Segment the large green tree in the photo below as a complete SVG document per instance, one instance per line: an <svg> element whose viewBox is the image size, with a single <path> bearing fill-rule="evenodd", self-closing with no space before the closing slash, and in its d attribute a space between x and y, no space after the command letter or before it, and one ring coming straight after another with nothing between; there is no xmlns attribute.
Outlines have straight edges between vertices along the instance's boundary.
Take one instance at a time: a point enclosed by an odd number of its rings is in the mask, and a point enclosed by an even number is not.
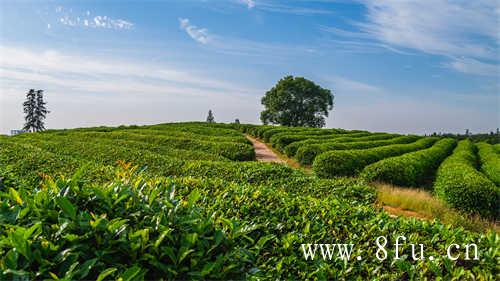
<svg viewBox="0 0 500 281"><path fill-rule="evenodd" d="M261 102L265 106L265 110L261 112L260 119L265 124L277 124L289 126L323 127L325 124L325 119L328 115L329 111L333 109L333 101L334 97L330 90L322 88L311 81L301 77L286 76L280 80L273 88L267 91Z"/></svg>

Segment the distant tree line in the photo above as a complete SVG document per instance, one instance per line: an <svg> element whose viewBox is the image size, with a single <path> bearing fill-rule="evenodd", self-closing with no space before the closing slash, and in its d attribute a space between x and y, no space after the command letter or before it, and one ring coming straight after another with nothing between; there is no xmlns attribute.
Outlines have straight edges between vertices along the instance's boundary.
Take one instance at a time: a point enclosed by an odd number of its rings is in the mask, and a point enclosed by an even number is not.
<svg viewBox="0 0 500 281"><path fill-rule="evenodd" d="M495 132L491 131L488 133L483 133L473 134L467 129L465 133L465 134L442 133L441 132L437 133L435 132L429 135L432 136L437 136L444 137L453 138L458 140L469 139L474 142L484 142L492 144L495 144L500 143L500 131L498 127Z"/></svg>

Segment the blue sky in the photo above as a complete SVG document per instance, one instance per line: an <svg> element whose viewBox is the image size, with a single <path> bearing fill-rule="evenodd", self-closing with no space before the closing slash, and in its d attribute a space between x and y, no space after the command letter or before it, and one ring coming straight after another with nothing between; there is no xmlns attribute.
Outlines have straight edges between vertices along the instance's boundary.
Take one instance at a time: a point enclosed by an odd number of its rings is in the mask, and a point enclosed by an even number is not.
<svg viewBox="0 0 500 281"><path fill-rule="evenodd" d="M47 128L129 124L148 124L173 121L204 120L209 108L214 111L216 121L229 122L237 118L246 123L259 123L260 99L282 76L289 75L303 76L334 92L336 105L327 122L328 127L409 133L464 132L467 128L474 132L495 130L500 124L500 67L499 63L500 5L497 1L376 1L306 0L288 1L261 0L107 1L15 1L0 1L0 134L23 126L21 103L28 88L45 89L50 113L47 119Z"/></svg>

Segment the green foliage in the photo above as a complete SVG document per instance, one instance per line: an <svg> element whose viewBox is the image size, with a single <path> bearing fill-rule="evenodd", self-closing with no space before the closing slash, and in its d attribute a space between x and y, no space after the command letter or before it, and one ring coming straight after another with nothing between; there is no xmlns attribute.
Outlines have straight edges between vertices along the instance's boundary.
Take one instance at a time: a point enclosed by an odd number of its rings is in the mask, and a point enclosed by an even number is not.
<svg viewBox="0 0 500 281"><path fill-rule="evenodd" d="M478 153L481 164L480 168L483 173L487 176L498 186L500 186L500 157L498 153L494 149L493 145L486 143L478 143L476 145L478 149Z"/></svg>
<svg viewBox="0 0 500 281"><path fill-rule="evenodd" d="M265 108L261 113L260 118L264 124L278 124L288 126L323 127L329 111L333 109L333 96L330 90L322 88L311 81L301 77L286 76L279 81L272 89L267 92L261 101Z"/></svg>
<svg viewBox="0 0 500 281"><path fill-rule="evenodd" d="M350 142L345 142L341 139L331 142L325 142L318 144L302 145L297 151L294 158L302 165L311 165L318 154L328 151L337 150L361 149L365 149L394 144L403 144L413 142L421 138L417 136L405 136L395 137L392 135L371 135L369 136L356 138L356 141Z"/></svg>
<svg viewBox="0 0 500 281"><path fill-rule="evenodd" d="M134 126L104 127L44 132L0 139L0 280L59 279L123 280L200 279L243 279L258 280L309 279L330 280L463 279L494 280L498 261L497 246L500 240L496 233L472 233L435 222L392 218L374 206L376 192L360 180L351 178L321 179L284 165L251 161L241 162L225 154L224 148L209 143L219 143L244 149L247 143L235 128L253 135L262 134L277 127L267 126L210 124L203 122L164 124L140 127ZM373 259L377 249L373 240L382 234L393 240L394 233L405 235L413 242L426 245L425 253L439 258L434 260L414 261L406 256L397 262L391 259L382 262ZM306 261L300 249L300 243L331 243L336 242L352 243L357 246L354 255L362 254L363 260ZM451 243L461 244L475 242L480 250L480 261L464 260L451 261L441 258ZM336 133L350 135L352 140L359 131L324 133L316 129L294 131L314 138ZM115 167L117 160L131 161L137 166L121 163L119 169ZM378 135L364 132L366 137Z"/></svg>
<svg viewBox="0 0 500 281"><path fill-rule="evenodd" d="M440 163L450 154L456 145L456 140L447 138L436 142L432 147L394 157L384 159L373 164L366 166L360 176L369 181L380 181L402 186L417 186L422 184L431 179L434 175L435 170L439 167Z"/></svg>
<svg viewBox="0 0 500 281"><path fill-rule="evenodd" d="M477 158L474 145L468 140L464 140L459 142L452 155L445 160L439 167L434 185L434 189L436 194L455 208L474 213L478 213L484 216L494 217L498 218L500 205L500 189L483 174L476 169Z"/></svg>
<svg viewBox="0 0 500 281"><path fill-rule="evenodd" d="M381 137L384 138L388 138L393 137L387 134L380 134L374 133L374 134L367 132L349 131L343 134L330 135L326 137L320 138L319 137L313 138L304 138L286 145L283 151L287 156L292 157L296 155L297 150L303 146L313 144L319 144L333 142L337 143L342 142L350 142L361 141L365 140L364 137L377 138Z"/></svg>
<svg viewBox="0 0 500 281"><path fill-rule="evenodd" d="M107 185L81 184L77 174L71 179L53 181L47 177L41 189L31 189L20 186L9 187L9 192L2 191L0 203L0 280L21 277L31 279L58 278L67 280L86 279L122 278L126 280L150 279L221 278L232 278L240 276L245 267L246 253L239 250L233 230L226 225L235 223L219 215L215 217L203 212L199 203L200 193L195 189L183 197L176 193L176 182L167 179L159 180L146 179L135 173L135 169L124 165L114 180Z"/></svg>
<svg viewBox="0 0 500 281"><path fill-rule="evenodd" d="M341 150L328 151L317 156L313 164L313 170L319 177L326 178L332 178L338 176L349 176L356 175L366 166L386 158L396 156L426 148L432 145L438 139L434 138L423 138L413 143L407 144L397 144L367 149Z"/></svg>

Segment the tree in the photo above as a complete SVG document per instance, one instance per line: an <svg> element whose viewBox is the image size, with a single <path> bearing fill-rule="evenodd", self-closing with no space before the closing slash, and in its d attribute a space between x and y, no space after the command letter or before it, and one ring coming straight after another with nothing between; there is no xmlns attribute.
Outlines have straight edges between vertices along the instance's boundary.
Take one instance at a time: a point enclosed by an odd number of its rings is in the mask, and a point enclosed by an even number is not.
<svg viewBox="0 0 500 281"><path fill-rule="evenodd" d="M50 112L46 108L46 103L43 99L43 90L38 90L30 89L26 95L26 100L23 104L23 110L25 114L25 124L23 129L28 131L35 132L41 131L45 129L43 120L46 118L46 114Z"/></svg>
<svg viewBox="0 0 500 281"><path fill-rule="evenodd" d="M36 93L34 89L30 89L26 95L26 100L23 104L23 110L25 114L25 124L23 128L23 130L30 131L35 127L35 118L36 98Z"/></svg>
<svg viewBox="0 0 500 281"><path fill-rule="evenodd" d="M36 96L36 103L37 105L34 112L36 117L35 122L35 127L36 131L40 131L45 130L44 121L42 121L46 118L46 114L50 112L46 109L46 104L47 104L43 99L43 90L38 90Z"/></svg>
<svg viewBox="0 0 500 281"><path fill-rule="evenodd" d="M209 110L208 113L208 117L207 115L206 122L209 123L215 123L215 119L213 115L212 110Z"/></svg>
<svg viewBox="0 0 500 281"><path fill-rule="evenodd" d="M267 91L261 102L265 109L260 115L261 121L266 125L270 123L289 126L323 127L329 111L333 109L333 101L334 97L330 90L322 88L311 81L301 77L286 76L280 80L273 88Z"/></svg>
<svg viewBox="0 0 500 281"><path fill-rule="evenodd" d="M240 124L240 120L237 118L236 118L234 123L236 124Z"/></svg>

